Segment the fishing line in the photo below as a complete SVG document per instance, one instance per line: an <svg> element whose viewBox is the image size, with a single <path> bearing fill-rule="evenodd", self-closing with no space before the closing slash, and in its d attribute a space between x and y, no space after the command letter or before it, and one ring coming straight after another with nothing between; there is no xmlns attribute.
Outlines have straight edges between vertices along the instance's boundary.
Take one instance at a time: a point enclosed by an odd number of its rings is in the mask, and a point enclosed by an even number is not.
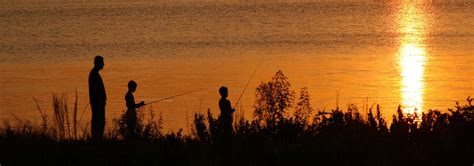
<svg viewBox="0 0 474 166"><path fill-rule="evenodd" d="M153 101L146 103L144 103L148 105L149 104L155 103L166 100L181 96L192 93L204 90L204 89L208 89L206 88L203 88L196 90L183 93L178 94L171 96L163 98Z"/></svg>

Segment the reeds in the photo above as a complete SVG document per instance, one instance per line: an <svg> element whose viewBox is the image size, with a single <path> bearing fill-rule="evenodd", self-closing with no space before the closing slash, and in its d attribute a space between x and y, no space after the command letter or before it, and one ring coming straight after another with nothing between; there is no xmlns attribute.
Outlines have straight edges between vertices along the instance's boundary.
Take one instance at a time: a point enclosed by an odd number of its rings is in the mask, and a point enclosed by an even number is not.
<svg viewBox="0 0 474 166"><path fill-rule="evenodd" d="M66 96L63 94L62 96L58 96L55 94L52 95L53 101L54 121L56 129L57 129L58 135L59 140L63 140L67 137L66 133L69 133L69 115L68 117L69 112Z"/></svg>
<svg viewBox="0 0 474 166"><path fill-rule="evenodd" d="M59 95L52 93L52 120L48 119L48 114L41 108L36 98L33 96L33 101L35 102L36 106L41 118L40 125L36 125L28 120L22 120L14 115L12 115L17 121L16 125L12 126L9 122L5 122L2 129L6 130L8 129L10 133L15 133L14 135L18 136L22 136L34 134L34 135L46 138L60 141L85 139L87 136L86 132L88 131L85 125L82 131L82 138L79 138L79 134L78 129L80 126L79 122L81 121L77 119L78 105L78 96L76 91L75 95L74 104L72 108L72 118L66 93ZM54 123L50 123L51 120Z"/></svg>

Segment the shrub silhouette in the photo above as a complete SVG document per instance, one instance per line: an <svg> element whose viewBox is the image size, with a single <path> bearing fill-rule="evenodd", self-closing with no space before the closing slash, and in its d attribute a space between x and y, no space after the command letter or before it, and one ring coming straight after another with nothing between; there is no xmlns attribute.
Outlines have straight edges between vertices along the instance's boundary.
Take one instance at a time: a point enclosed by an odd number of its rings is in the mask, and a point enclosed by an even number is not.
<svg viewBox="0 0 474 166"><path fill-rule="evenodd" d="M131 139L154 139L158 138L162 136L162 123L161 114L158 119L159 120L155 120L155 115L153 110L151 106L148 111L148 115L149 115L147 119L145 119L145 109L140 107L137 111L137 122L135 127L133 130L135 131L136 135L132 135L132 133L130 133L129 126L127 126L127 117L125 113L124 113L117 119L113 119L114 125L115 126L117 126L110 131L113 133L118 133L118 135L114 137L121 136L122 138Z"/></svg>

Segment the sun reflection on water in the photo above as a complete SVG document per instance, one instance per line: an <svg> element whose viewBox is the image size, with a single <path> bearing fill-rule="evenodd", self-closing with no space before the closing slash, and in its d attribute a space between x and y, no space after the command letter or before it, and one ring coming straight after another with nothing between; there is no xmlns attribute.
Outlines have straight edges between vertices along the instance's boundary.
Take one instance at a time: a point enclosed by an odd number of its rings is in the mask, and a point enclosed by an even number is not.
<svg viewBox="0 0 474 166"><path fill-rule="evenodd" d="M424 79L423 81L424 71L425 57L424 50L419 47L411 43L407 43L402 46L401 51L400 63L401 71L401 75L402 79L401 84L402 85L401 90L402 103L405 113L413 114L415 110L419 110L417 114L421 113L423 103L423 99Z"/></svg>
<svg viewBox="0 0 474 166"><path fill-rule="evenodd" d="M427 29L427 20L425 12L420 8L423 4L422 2L414 1L405 1L401 6L399 16L399 29L401 34L400 47L398 54L401 82L401 97L402 107L405 114L416 114L420 115L423 108L424 82L424 68L426 61L426 55L424 39Z"/></svg>

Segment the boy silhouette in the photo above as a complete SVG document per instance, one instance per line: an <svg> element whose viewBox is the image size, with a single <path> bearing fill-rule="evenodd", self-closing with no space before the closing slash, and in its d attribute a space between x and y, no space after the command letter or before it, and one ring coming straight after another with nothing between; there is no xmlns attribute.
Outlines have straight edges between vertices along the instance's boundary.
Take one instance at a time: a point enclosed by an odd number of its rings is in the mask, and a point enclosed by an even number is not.
<svg viewBox="0 0 474 166"><path fill-rule="evenodd" d="M135 81L131 80L128 84L128 91L125 96L126 104L127 108L126 117L126 121L129 132L129 136L133 138L134 137L136 136L136 130L135 132L137 121L137 116L136 109L145 105L143 101L139 102L141 103L136 104L135 101L133 94L136 90L137 86L137 84Z"/></svg>
<svg viewBox="0 0 474 166"><path fill-rule="evenodd" d="M232 108L231 103L227 98L228 96L228 91L227 87L222 86L221 88L220 86L219 92L221 96L221 98L219 101L219 106L221 113L219 119L222 136L226 139L232 135L232 126L233 118L232 114L236 110Z"/></svg>

